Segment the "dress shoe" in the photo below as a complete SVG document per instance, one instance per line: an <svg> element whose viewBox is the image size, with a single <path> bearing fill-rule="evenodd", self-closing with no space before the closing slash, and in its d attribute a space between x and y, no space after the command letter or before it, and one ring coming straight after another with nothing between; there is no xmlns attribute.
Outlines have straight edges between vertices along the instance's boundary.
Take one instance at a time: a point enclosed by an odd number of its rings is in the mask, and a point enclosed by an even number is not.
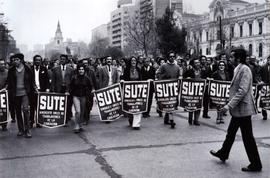
<svg viewBox="0 0 270 178"><path fill-rule="evenodd" d="M104 123L109 124L111 123L111 121L107 121Z"/></svg>
<svg viewBox="0 0 270 178"><path fill-rule="evenodd" d="M39 124L37 124L36 126L37 128L41 128L43 127Z"/></svg>
<svg viewBox="0 0 270 178"><path fill-rule="evenodd" d="M26 137L24 138L32 138L31 132L30 131L26 131L24 136Z"/></svg>
<svg viewBox="0 0 270 178"><path fill-rule="evenodd" d="M170 123L172 129L174 129L176 124L175 122L171 120Z"/></svg>
<svg viewBox="0 0 270 178"><path fill-rule="evenodd" d="M147 118L147 115L145 114L143 114L143 118Z"/></svg>
<svg viewBox="0 0 270 178"><path fill-rule="evenodd" d="M223 162L227 161L226 160L226 158L222 157L219 152L217 152L213 150L212 151L211 149L210 154L218 158Z"/></svg>
<svg viewBox="0 0 270 178"><path fill-rule="evenodd" d="M159 114L159 117L163 117L163 115L161 111Z"/></svg>
<svg viewBox="0 0 270 178"><path fill-rule="evenodd" d="M80 133L80 129L73 129L73 132L76 134Z"/></svg>
<svg viewBox="0 0 270 178"><path fill-rule="evenodd" d="M250 166L246 166L248 167L243 167L242 170L244 172L259 172L263 169L261 167L255 168L254 168Z"/></svg>
<svg viewBox="0 0 270 178"><path fill-rule="evenodd" d="M192 125L192 118L189 118L188 121L189 125Z"/></svg>
<svg viewBox="0 0 270 178"><path fill-rule="evenodd" d="M140 130L140 127L133 127L133 130Z"/></svg>
<svg viewBox="0 0 270 178"><path fill-rule="evenodd" d="M203 118L208 119L212 118L208 115L203 115Z"/></svg>
<svg viewBox="0 0 270 178"><path fill-rule="evenodd" d="M263 117L263 120L267 120L267 117Z"/></svg>
<svg viewBox="0 0 270 178"><path fill-rule="evenodd" d="M17 134L18 138L19 137L24 135L22 131L19 131Z"/></svg>
<svg viewBox="0 0 270 178"><path fill-rule="evenodd" d="M17 120L13 119L12 118L11 123L15 123L16 121Z"/></svg>
<svg viewBox="0 0 270 178"><path fill-rule="evenodd" d="M198 126L200 126L200 123L198 122L194 122L193 125Z"/></svg>

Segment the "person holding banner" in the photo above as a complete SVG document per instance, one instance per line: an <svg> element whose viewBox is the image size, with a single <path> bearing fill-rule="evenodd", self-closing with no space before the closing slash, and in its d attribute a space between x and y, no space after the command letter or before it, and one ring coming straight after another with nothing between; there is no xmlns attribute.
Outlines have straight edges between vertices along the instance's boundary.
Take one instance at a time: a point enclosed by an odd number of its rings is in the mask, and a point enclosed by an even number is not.
<svg viewBox="0 0 270 178"><path fill-rule="evenodd" d="M60 65L53 68L52 71L51 91L51 92L60 93L65 93L68 95L69 95L70 84L72 78L74 73L73 69L67 65L68 61L68 56L64 54L61 54L60 57ZM68 96L66 117L67 117L66 123L67 122L71 119L72 115L72 98L69 96Z"/></svg>
<svg viewBox="0 0 270 178"><path fill-rule="evenodd" d="M34 64L31 68L37 89L40 92L49 92L49 80L47 68L41 65L42 63L42 57L39 55L35 55L33 58L33 64ZM35 122L35 115L37 107L38 94L34 93L32 99L30 103L30 127L32 128ZM36 127L38 128L42 127L40 125L36 123Z"/></svg>
<svg viewBox="0 0 270 178"><path fill-rule="evenodd" d="M268 84L270 85L270 55L269 57L268 55L267 62L262 68L260 74L261 72L261 78L263 83ZM263 120L267 120L267 110L263 109L262 110Z"/></svg>
<svg viewBox="0 0 270 178"><path fill-rule="evenodd" d="M30 67L24 63L24 55L20 53L19 53L12 55L12 59L14 59L15 65L16 66L11 67L8 72L8 80L7 78L8 84L8 92L15 98L14 103L15 101L15 107L17 119L18 131L19 129L17 136L23 136L23 135L27 138L31 138L32 136L30 130L30 118L29 113L30 115L30 110L29 101L31 101L31 97L32 97L34 92L37 92L35 86L34 81L33 74ZM22 115L22 111L23 113L23 118Z"/></svg>
<svg viewBox="0 0 270 178"><path fill-rule="evenodd" d="M229 103L222 108L221 107L221 112L225 112L229 110L232 116L230 123L228 127L226 138L223 143L222 148L217 151L211 150L210 153L224 162L229 158L229 154L231 149L234 142L237 131L240 127L242 135L242 138L248 158L250 163L247 167L243 167L241 171L250 172L258 172L262 170L262 165L255 140L253 134L251 117L257 113L253 95L252 82L252 74L250 68L246 64L246 51L243 49L235 49L234 51L232 60L237 60L241 63L234 69L234 74L230 88L229 94L230 96Z"/></svg>
<svg viewBox="0 0 270 178"><path fill-rule="evenodd" d="M201 79L206 78L206 74L204 69L203 71L201 68L201 65L200 60L196 58L192 61L191 62L192 66L193 65L191 69L187 70L183 77L184 78ZM188 122L190 125L194 124L196 126L200 126L199 122L199 118L201 111L202 110L197 110L193 112L189 112L188 121ZM194 120L193 118L194 116Z"/></svg>
<svg viewBox="0 0 270 178"><path fill-rule="evenodd" d="M84 121L85 113L86 99L89 98L90 95L93 87L90 80L85 74L85 67L83 64L79 64L77 67L77 73L72 79L70 85L70 94L73 100L73 102L75 110L75 120L74 133L78 133L83 130L82 129L81 123Z"/></svg>
<svg viewBox="0 0 270 178"><path fill-rule="evenodd" d="M127 67L124 72L123 79L125 81L138 81L142 80L141 71L137 66L137 60L134 56L130 59L129 63L130 62L127 66ZM132 115L128 114L129 120L129 125L135 130L140 130L140 126L141 120L142 115L140 114L134 114Z"/></svg>
<svg viewBox="0 0 270 178"><path fill-rule="evenodd" d="M230 79L228 72L226 70L226 66L225 68L226 64L225 61L219 61L218 64L218 70L213 73L211 77L212 78L215 80L224 81L229 81ZM222 113L218 110L222 107L218 106L217 107L217 114L216 123L219 124L223 124L224 122L223 117L223 113Z"/></svg>
<svg viewBox="0 0 270 178"><path fill-rule="evenodd" d="M2 59L0 59L0 90L4 89L5 87L6 89L7 80L8 70L6 68L6 64L4 60ZM2 131L7 131L7 123L2 123L4 124L0 124L2 127Z"/></svg>
<svg viewBox="0 0 270 178"><path fill-rule="evenodd" d="M156 74L158 79L161 80L173 79L177 79L179 78L181 73L180 72L180 67L176 64L175 63L175 54L174 52L170 52L169 54L169 58L168 62L162 65L161 65ZM173 117L173 113L166 113L164 117L164 124L171 125L171 128L175 128L176 123L174 122Z"/></svg>
<svg viewBox="0 0 270 178"><path fill-rule="evenodd" d="M144 59L144 65L141 69L141 72L142 80L151 80L153 81L150 81L149 99L148 102L148 108L147 112L143 113L143 117L145 118L150 117L150 112L153 98L154 88L153 79L154 81L155 79L155 70L153 66L150 66L150 64L151 62L149 57L145 58Z"/></svg>

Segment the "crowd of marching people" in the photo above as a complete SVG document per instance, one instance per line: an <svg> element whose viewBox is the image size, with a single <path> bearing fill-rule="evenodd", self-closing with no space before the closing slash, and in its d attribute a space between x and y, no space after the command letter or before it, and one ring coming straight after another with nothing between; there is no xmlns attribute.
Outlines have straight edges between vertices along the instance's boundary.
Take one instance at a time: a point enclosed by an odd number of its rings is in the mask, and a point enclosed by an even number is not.
<svg viewBox="0 0 270 178"><path fill-rule="evenodd" d="M17 136L23 136L27 138L31 138L31 128L36 127L38 128L43 127L37 123L36 114L38 92L43 92L64 93L68 96L67 102L66 124L74 118L74 132L78 133L83 130L82 125L88 125L90 120L90 113L93 107L94 101L94 96L93 91L103 88L122 81L132 81L151 80L148 106L148 110L142 114L125 114L129 119L130 126L136 130L140 129L141 116L145 118L150 117L150 112L154 97L154 89L153 80L161 80L185 78L203 79L207 79L211 78L215 80L227 81L231 81L234 75L234 69L238 65L237 61L232 62L231 58L234 54L233 51L229 54L223 53L215 57L210 57L204 56L194 57L188 54L183 57L177 56L174 52L170 52L166 58L159 57L155 59L141 56L128 58L114 59L110 56L102 58L85 58L77 61L64 54L60 55L59 59L44 59L39 55L34 56L32 62L26 62L23 54L19 53L11 56L8 63L4 60L0 58L0 89L7 89L8 94L11 123L17 122L18 130ZM267 59L267 63L260 66L255 56L248 56L246 63L252 72L254 84L270 83L270 55ZM200 126L199 119L202 111L198 110L188 114L188 123L191 125ZM176 124L173 119L173 113L163 113L157 110L160 117L164 117L164 124L169 125L174 128ZM205 92L203 102L202 117L206 119L210 119L208 112L208 92ZM216 123L220 124L224 123L223 117L227 114L217 110ZM262 109L262 114L263 120L267 120L267 111ZM7 122L1 125L3 131L7 131ZM72 106L74 106L75 113L73 118ZM110 120L105 123L110 123Z"/></svg>

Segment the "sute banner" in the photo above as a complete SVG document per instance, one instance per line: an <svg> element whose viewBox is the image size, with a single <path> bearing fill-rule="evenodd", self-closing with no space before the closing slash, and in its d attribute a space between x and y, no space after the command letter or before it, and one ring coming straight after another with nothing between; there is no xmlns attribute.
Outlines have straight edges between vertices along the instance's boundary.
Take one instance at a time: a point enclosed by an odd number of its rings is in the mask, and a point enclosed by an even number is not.
<svg viewBox="0 0 270 178"><path fill-rule="evenodd" d="M39 94L38 92L38 97L37 116L37 123L41 125L48 128L55 128L60 127L65 125L66 119L67 99L67 95L60 93L50 93L40 92Z"/></svg>
<svg viewBox="0 0 270 178"><path fill-rule="evenodd" d="M0 124L5 123L9 122L8 121L8 95L6 90L1 90L0 93Z"/></svg>
<svg viewBox="0 0 270 178"><path fill-rule="evenodd" d="M94 92L99 110L100 116L100 120L103 121L114 121L118 119L119 117L123 115L122 108L122 97L121 88L120 84L116 84L105 88L103 88Z"/></svg>
<svg viewBox="0 0 270 178"><path fill-rule="evenodd" d="M259 105L262 109L269 110L270 110L270 84L263 84L262 83L261 88L259 92L260 98Z"/></svg>
<svg viewBox="0 0 270 178"><path fill-rule="evenodd" d="M163 112L172 112L176 110L177 110L178 105L179 89L179 82L181 82L177 79L172 79L174 80L164 80L154 81L155 93L157 104L157 109Z"/></svg>
<svg viewBox="0 0 270 178"><path fill-rule="evenodd" d="M200 79L182 79L180 93L180 107L184 108L188 111L190 112L194 111L199 110L202 108L202 102L205 88L206 84L206 80Z"/></svg>
<svg viewBox="0 0 270 178"><path fill-rule="evenodd" d="M150 86L150 82L148 81L125 81L123 84L123 95L122 108L124 112L132 114L137 114L146 112L148 107L148 102Z"/></svg>
<svg viewBox="0 0 270 178"><path fill-rule="evenodd" d="M218 109L226 105L229 101L229 91L231 83L232 82L224 81L210 80L209 83L209 108L214 109Z"/></svg>
<svg viewBox="0 0 270 178"><path fill-rule="evenodd" d="M254 99L255 97L256 99L258 87L257 84L253 84L252 88L253 92Z"/></svg>

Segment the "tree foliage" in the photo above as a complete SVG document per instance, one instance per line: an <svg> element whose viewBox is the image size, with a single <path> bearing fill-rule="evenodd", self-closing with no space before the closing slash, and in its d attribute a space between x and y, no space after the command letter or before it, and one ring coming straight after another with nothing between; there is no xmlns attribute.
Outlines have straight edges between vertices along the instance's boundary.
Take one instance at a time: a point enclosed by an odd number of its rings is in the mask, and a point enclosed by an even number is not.
<svg viewBox="0 0 270 178"><path fill-rule="evenodd" d="M125 55L123 53L119 48L115 47L110 47L106 48L104 55L105 54L104 56L110 56L114 59L118 59L123 57Z"/></svg>
<svg viewBox="0 0 270 178"><path fill-rule="evenodd" d="M165 57L171 50L179 54L185 54L186 52L186 35L187 33L185 28L180 29L176 26L175 21L173 17L173 11L172 11L168 8L167 8L162 18L156 20L156 28L158 39L158 46L160 50L160 51Z"/></svg>

